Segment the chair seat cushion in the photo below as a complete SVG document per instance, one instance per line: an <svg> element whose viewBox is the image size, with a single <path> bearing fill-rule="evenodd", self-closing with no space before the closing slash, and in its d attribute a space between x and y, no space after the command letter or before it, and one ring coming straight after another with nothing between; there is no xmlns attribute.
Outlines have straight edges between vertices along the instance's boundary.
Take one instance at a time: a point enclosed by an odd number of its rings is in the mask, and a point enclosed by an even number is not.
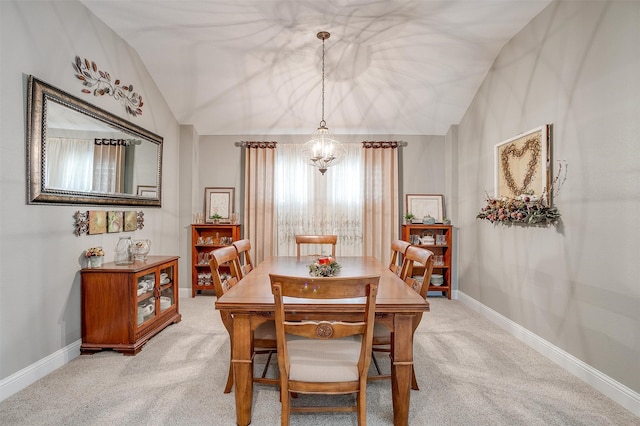
<svg viewBox="0 0 640 426"><path fill-rule="evenodd" d="M358 364L361 346L361 336L357 335L338 339L323 340L302 338L287 335L287 347L290 359L290 381L325 382L357 381L359 379Z"/></svg>

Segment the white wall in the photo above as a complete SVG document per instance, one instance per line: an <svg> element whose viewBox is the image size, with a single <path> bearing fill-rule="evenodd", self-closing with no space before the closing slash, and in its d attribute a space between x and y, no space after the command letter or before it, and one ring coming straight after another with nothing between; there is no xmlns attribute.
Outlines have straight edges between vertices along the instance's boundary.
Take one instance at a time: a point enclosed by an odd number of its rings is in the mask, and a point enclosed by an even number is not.
<svg viewBox="0 0 640 426"><path fill-rule="evenodd" d="M84 264L83 251L92 246L102 245L107 253L107 260L112 260L117 238L122 235L152 239L151 254L178 255L178 148L179 128L167 105L136 53L79 2L23 1L4 1L0 3L1 34L0 93L1 128L0 136L0 379L4 379L79 341L81 337L80 310L80 269ZM77 237L73 234L74 226L73 214L79 210L109 210L105 207L26 205L26 155L25 151L26 83L30 74L57 87L164 137L162 208L121 208L125 210L143 210L145 215L145 229L125 234L107 234ZM132 84L144 97L143 115L136 117L129 117L121 104L109 96L96 97L82 94L80 81L76 79L72 64L76 55L95 61L101 69L110 72L112 76ZM186 270L182 259L180 267Z"/></svg>
<svg viewBox="0 0 640 426"><path fill-rule="evenodd" d="M552 3L503 49L459 126L459 195L460 255L459 290L633 390L640 392L640 268L638 244L640 240L640 167L640 2L567 1ZM493 150L495 144L546 123L553 123L552 153L554 160L565 160L568 167L567 179L555 202L562 215L562 225L556 228L501 227L474 218L483 204L485 192L493 192Z"/></svg>

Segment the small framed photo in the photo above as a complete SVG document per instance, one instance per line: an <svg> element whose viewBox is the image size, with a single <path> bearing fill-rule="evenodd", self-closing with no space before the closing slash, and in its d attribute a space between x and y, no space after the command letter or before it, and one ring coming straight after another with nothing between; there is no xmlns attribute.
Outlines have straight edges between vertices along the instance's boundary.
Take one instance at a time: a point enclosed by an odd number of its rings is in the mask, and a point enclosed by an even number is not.
<svg viewBox="0 0 640 426"><path fill-rule="evenodd" d="M213 224L214 220L222 222L230 222L234 206L234 188L224 187L207 187L205 190L205 222Z"/></svg>
<svg viewBox="0 0 640 426"><path fill-rule="evenodd" d="M135 231L137 228L137 212L135 211L125 211L124 214L124 231L127 232Z"/></svg>
<svg viewBox="0 0 640 426"><path fill-rule="evenodd" d="M158 194L157 189L158 188L154 186L138 185L137 188L137 195L139 196L153 198L157 198Z"/></svg>
<svg viewBox="0 0 640 426"><path fill-rule="evenodd" d="M88 231L89 235L106 233L107 229L107 218L106 211L89 211L89 224Z"/></svg>
<svg viewBox="0 0 640 426"><path fill-rule="evenodd" d="M406 194L406 213L412 213L417 221L422 224L422 218L428 215L434 218L437 223L442 223L444 218L444 197L440 194Z"/></svg>
<svg viewBox="0 0 640 426"><path fill-rule="evenodd" d="M107 211L107 233L114 233L121 232L123 229L124 214L123 211Z"/></svg>
<svg viewBox="0 0 640 426"><path fill-rule="evenodd" d="M526 193L540 197L549 205L550 200L549 193L550 170L549 166L550 130L552 125L548 124L536 128L497 144L495 148L495 173L494 182L495 190L494 194L496 198L502 197L513 198Z"/></svg>

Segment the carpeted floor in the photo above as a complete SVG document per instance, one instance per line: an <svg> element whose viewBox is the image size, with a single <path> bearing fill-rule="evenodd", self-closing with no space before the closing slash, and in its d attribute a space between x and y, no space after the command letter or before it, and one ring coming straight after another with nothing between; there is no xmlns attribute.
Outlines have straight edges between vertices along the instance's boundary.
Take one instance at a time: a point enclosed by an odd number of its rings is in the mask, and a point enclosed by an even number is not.
<svg viewBox="0 0 640 426"><path fill-rule="evenodd" d="M233 393L223 394L229 359L229 338L213 305L216 296L199 295L195 298L180 299L182 322L169 327L150 340L138 355L130 357L109 351L79 357L0 404L0 425L235 425L235 406ZM455 300L429 298L432 312L425 314L415 337L414 361L421 391L411 391L410 425L640 425L640 419ZM369 425L392 425L391 385L387 380L369 383L367 393L367 419ZM275 386L255 384L252 425L280 425L280 407L278 391ZM357 425L355 413L292 414L292 425ZM276 362L269 369L270 376L277 374ZM388 360L378 355L383 367L388 368ZM319 397L311 396L320 403Z"/></svg>

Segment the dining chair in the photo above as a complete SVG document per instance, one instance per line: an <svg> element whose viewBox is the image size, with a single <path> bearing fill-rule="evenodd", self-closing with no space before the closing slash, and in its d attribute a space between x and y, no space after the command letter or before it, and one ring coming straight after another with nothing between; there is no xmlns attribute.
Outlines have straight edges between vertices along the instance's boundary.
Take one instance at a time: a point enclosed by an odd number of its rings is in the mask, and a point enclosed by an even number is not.
<svg viewBox="0 0 640 426"><path fill-rule="evenodd" d="M240 281L238 278L238 272L240 269L238 258L238 252L234 246L225 246L211 252L209 264L217 297L220 297ZM254 333L254 354L267 354L268 356L265 366L261 375L253 378L253 382L272 384L279 384L278 379L266 378L267 370L273 353L277 348L275 325L274 320L270 320L259 325ZM233 384L232 356L233 352L233 316L228 312L220 310L221 319L230 337L230 358L227 382L225 386L224 393L228 393L231 391ZM230 277L223 280L219 270L222 265L228 265L230 270Z"/></svg>
<svg viewBox="0 0 640 426"><path fill-rule="evenodd" d="M406 264L403 271L406 275L403 281L416 292L426 299L433 268L433 252L425 248L414 246L408 246L404 256ZM376 322L374 326L374 333L372 347L372 352L387 352L393 360L392 347L393 349L393 335L387 327L380 323ZM369 376L369 380L391 379L390 374L382 374L374 354L372 357L377 374ZM412 277L414 264L417 264L422 267L424 271L422 277L419 279ZM414 333L419 325L422 318L422 313L414 315L412 326ZM412 377L411 388L415 390L419 390L414 368L412 366Z"/></svg>
<svg viewBox="0 0 640 426"><path fill-rule="evenodd" d="M402 275L406 273L404 270L406 265L406 258L404 255L407 249L411 244L403 240L397 239L392 242L391 247L391 251L392 249L389 269L404 280L405 276Z"/></svg>
<svg viewBox="0 0 640 426"><path fill-rule="evenodd" d="M371 347L379 276L373 276L353 278L333 277L314 278L285 276L270 274L271 285L275 306L275 315L280 375L281 425L289 425L290 413L319 411L357 412L358 425L366 425L366 393L367 375L371 359ZM340 303L340 299L366 297L366 303L362 318L354 318L354 322L333 321L329 318L316 321L300 320L296 317L290 318L283 301L283 297L310 299L336 299L335 303ZM356 393L356 404L351 406L291 406L290 394L320 394L331 395Z"/></svg>
<svg viewBox="0 0 640 426"><path fill-rule="evenodd" d="M241 279L253 269L253 263L249 252L251 249L251 243L249 239L244 239L237 241L233 242L232 244L236 249L238 254L239 274L239 278Z"/></svg>
<svg viewBox="0 0 640 426"><path fill-rule="evenodd" d="M332 252L331 256L335 257L336 246L337 242L337 235L296 235L295 238L297 249L297 257L301 257L301 245L306 244L330 244L332 248ZM311 256L318 256L321 254L315 254Z"/></svg>

